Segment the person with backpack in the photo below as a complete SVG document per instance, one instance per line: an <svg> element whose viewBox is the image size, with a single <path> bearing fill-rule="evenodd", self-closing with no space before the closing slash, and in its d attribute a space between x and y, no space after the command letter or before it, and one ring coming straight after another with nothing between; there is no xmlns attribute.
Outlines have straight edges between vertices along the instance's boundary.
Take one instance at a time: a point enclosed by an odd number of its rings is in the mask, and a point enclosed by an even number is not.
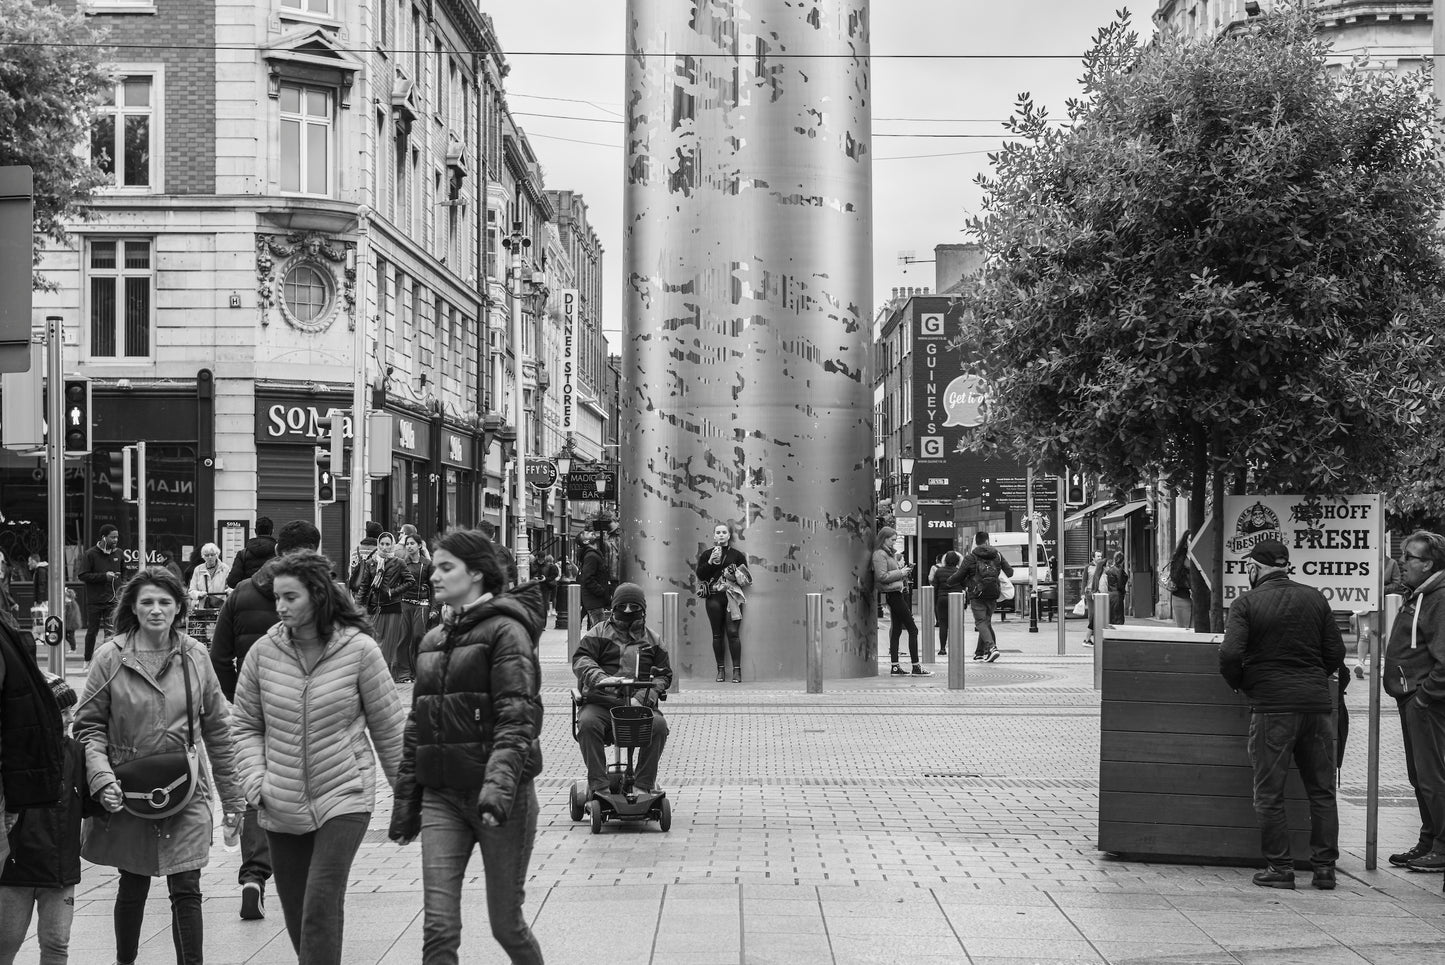
<svg viewBox="0 0 1445 965"><path fill-rule="evenodd" d="M7 835L22 809L32 807L52 807L57 803L64 767L64 738L54 694L36 661L33 648L24 642L17 628L0 621L0 814L3 818L3 831L0 835L0 864L7 860L10 850Z"/></svg>
<svg viewBox="0 0 1445 965"><path fill-rule="evenodd" d="M1000 580L1013 574L1013 568L990 543L988 532L978 532L975 537L975 546L964 558L962 564L946 585L949 590L963 589L967 594L970 610L973 615L977 637L975 652L972 659L976 661L996 662L1000 655L991 620L1001 593Z"/></svg>
<svg viewBox="0 0 1445 965"><path fill-rule="evenodd" d="M948 583L961 567L962 557L958 552L950 551L944 555L941 562L935 566L930 574L930 582L934 589L935 624L937 628L939 644L937 653L940 657L947 655L947 645L949 633Z"/></svg>
<svg viewBox="0 0 1445 965"><path fill-rule="evenodd" d="M906 676L911 675L902 669L899 660L899 643L902 633L906 630L908 634L912 676L931 676L932 672L924 669L919 661L919 631L912 613L908 583L914 567L903 565L895 554L897 534L893 528L885 527L877 533L876 548L872 558L873 573L877 592L884 596L890 617L890 676Z"/></svg>

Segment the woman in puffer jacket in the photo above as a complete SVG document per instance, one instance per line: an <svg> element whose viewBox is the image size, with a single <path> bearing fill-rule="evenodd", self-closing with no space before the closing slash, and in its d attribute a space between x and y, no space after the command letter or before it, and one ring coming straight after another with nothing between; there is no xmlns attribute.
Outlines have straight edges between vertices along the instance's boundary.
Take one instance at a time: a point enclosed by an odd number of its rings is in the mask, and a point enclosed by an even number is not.
<svg viewBox="0 0 1445 965"><path fill-rule="evenodd" d="M542 715L536 647L545 622L544 598L539 583L525 583L504 594L506 569L492 542L476 530L449 533L437 544L432 560L435 601L446 607L442 625L428 632L419 649L412 709L406 724L404 753L390 831L391 839L404 845L421 836L424 896L423 964L456 963L461 934L461 890L473 849L480 845L484 867L487 908L492 934L514 963L542 964L542 952L523 915L524 887L537 826L538 804L533 780L541 770L540 731Z"/></svg>
<svg viewBox="0 0 1445 965"><path fill-rule="evenodd" d="M235 728L241 784L248 806L255 807L269 843L275 884L287 928L301 965L340 965L345 893L351 867L375 806L376 760L390 785L396 783L402 748L404 711L385 661L363 613L331 578L331 562L317 552L299 551L271 563L278 624L252 646L245 659L235 691Z"/></svg>

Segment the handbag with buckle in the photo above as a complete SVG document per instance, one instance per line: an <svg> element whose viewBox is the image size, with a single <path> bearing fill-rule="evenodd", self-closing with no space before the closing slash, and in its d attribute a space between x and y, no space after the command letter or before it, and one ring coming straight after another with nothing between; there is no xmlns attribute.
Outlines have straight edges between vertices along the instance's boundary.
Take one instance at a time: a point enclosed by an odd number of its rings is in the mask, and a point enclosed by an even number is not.
<svg viewBox="0 0 1445 965"><path fill-rule="evenodd" d="M114 776L121 786L124 810L138 817L156 820L171 816L185 807L196 792L198 781L198 765L194 732L194 716L191 684L184 654L181 654L181 667L186 690L188 740L184 749L147 755L113 767Z"/></svg>

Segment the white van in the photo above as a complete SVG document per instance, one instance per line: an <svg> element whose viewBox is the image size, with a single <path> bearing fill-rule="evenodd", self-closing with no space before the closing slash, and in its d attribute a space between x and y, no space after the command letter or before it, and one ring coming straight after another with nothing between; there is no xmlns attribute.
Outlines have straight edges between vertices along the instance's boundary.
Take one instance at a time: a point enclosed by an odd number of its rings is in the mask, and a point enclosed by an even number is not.
<svg viewBox="0 0 1445 965"><path fill-rule="evenodd" d="M1029 533L1025 532L997 532L989 534L990 544L996 548L1013 569L1011 581L1015 584L1016 592L1014 601L1001 601L998 608L1002 612L1022 612L1022 601L1027 599L1028 588L1032 583L1033 577L1028 564ZM1037 575L1041 601L1054 599L1054 583L1050 578L1048 563L1049 555L1041 539L1036 546Z"/></svg>

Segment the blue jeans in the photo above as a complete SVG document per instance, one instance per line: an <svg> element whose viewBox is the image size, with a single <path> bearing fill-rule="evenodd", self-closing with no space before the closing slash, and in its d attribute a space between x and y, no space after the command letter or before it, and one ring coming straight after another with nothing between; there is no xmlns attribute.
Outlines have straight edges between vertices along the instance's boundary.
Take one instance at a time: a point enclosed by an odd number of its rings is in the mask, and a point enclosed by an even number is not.
<svg viewBox="0 0 1445 965"><path fill-rule="evenodd" d="M1272 868L1287 869L1294 865L1283 795L1291 760L1296 764L1309 799L1311 863L1316 868L1333 868L1338 858L1339 823L1335 795L1335 727L1331 713L1252 713L1247 741L1254 779L1253 801L1260 827L1263 853Z"/></svg>
<svg viewBox="0 0 1445 965"><path fill-rule="evenodd" d="M514 963L542 965L542 952L523 915L525 881L537 827L538 805L534 784L529 780L519 788L509 820L495 828L483 825L476 809L476 792L424 789L421 832L424 898L423 965L458 965L462 925L461 916L462 887L474 848L480 845L484 869L487 910L493 936Z"/></svg>
<svg viewBox="0 0 1445 965"><path fill-rule="evenodd" d="M39 965L66 965L74 910L74 886L51 888L0 886L0 962L12 963L27 934L34 910L38 908L37 942L39 947Z"/></svg>
<svg viewBox="0 0 1445 965"><path fill-rule="evenodd" d="M369 814L357 811L328 819L317 831L296 835L267 831L275 874L275 890L280 901L288 933L301 965L340 965L343 942L345 896L353 861L367 830Z"/></svg>

